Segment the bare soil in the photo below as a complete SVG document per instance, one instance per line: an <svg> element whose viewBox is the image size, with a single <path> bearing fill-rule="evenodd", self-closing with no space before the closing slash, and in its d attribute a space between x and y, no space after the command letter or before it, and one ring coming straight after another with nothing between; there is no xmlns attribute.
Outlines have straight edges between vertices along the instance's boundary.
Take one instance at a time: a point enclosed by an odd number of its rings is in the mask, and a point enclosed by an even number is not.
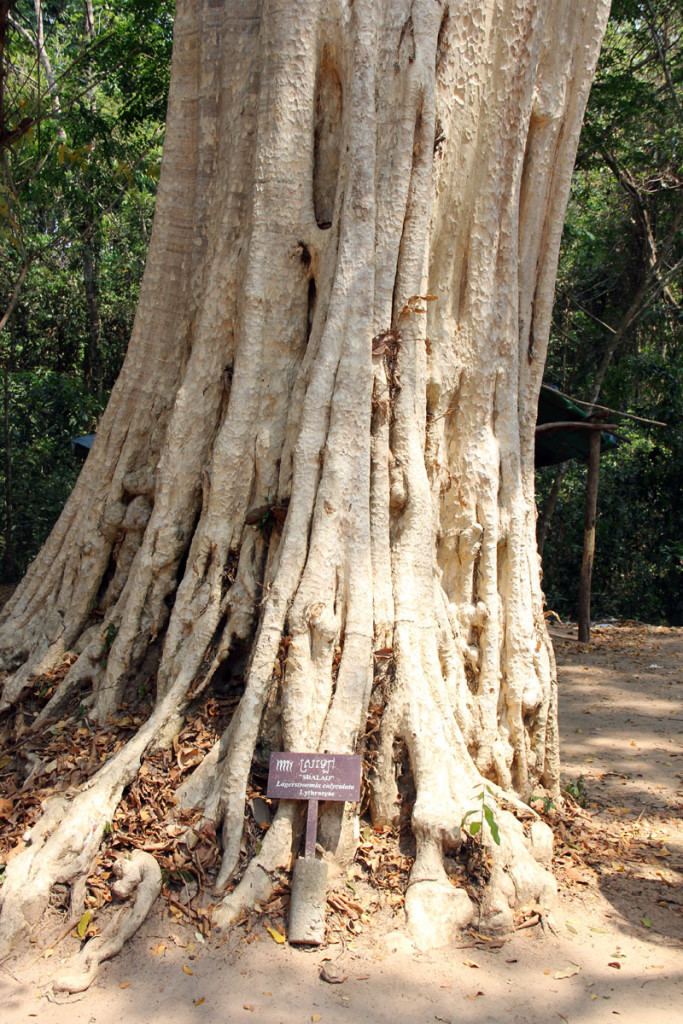
<svg viewBox="0 0 683 1024"><path fill-rule="evenodd" d="M188 928L182 908L160 904L133 942L107 966L88 993L56 1001L49 982L80 943L73 934L44 953L44 938L35 939L36 957L30 966L0 965L0 1002L3 1024L40 1020L42 1024L178 1024L265 1021L274 1024L336 1024L366 1020L385 1024L456 1024L546 1024L553 1021L602 1024L617 1019L629 1024L668 1024L680 1020L683 1003L683 749L680 740L683 717L683 630L626 624L597 626L590 647L579 647L573 627L559 626L553 630L560 671L564 781L579 802L569 799L561 814L551 806L544 809L556 830L556 867L561 889L559 906L550 921L530 907L512 938L491 942L473 932L449 949L419 954L400 931L402 911L390 892L371 895L356 871L336 882L337 904L330 907L332 944L317 951L295 950L280 942L279 920L252 918L226 938ZM368 856L391 858L368 842Z"/></svg>

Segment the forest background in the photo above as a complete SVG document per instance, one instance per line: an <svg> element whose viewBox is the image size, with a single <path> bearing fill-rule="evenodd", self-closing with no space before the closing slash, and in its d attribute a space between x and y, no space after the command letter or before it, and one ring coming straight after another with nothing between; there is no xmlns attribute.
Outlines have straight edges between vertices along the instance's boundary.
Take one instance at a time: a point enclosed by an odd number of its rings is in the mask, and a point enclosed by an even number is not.
<svg viewBox="0 0 683 1024"><path fill-rule="evenodd" d="M11 585L22 575L55 521L83 463L71 439L94 431L120 367L130 334L149 236L161 159L174 11L173 0L0 0L0 418L0 582ZM620 417L618 448L602 457L593 599L594 615L683 625L683 338L681 329L682 185L683 7L668 0L615 0L586 117L563 238L546 382L572 396L666 424L660 426ZM575 462L538 471L539 530L548 605L563 617L575 615L582 540L586 466Z"/></svg>

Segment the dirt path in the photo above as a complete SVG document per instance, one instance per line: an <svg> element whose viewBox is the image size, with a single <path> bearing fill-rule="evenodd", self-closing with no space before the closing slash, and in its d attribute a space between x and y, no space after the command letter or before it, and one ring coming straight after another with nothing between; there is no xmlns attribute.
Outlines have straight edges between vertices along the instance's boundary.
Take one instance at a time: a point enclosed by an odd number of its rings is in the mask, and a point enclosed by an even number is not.
<svg viewBox="0 0 683 1024"><path fill-rule="evenodd" d="M561 717L565 779L588 806L585 813L576 808L558 829L558 873L561 884L561 901L552 932L541 924L526 928L501 945L470 940L457 949L417 954L399 932L388 911L355 925L359 934L321 952L301 952L275 943L264 930L252 933L248 945L236 934L224 943L204 942L159 910L123 955L107 966L91 991L62 1006L49 1002L45 986L72 938L51 958L16 976L0 966L0 1002L3 1024L24 1024L37 1018L43 1024L227 1024L233 1022L279 1024L349 1024L365 1020L382 1024L547 1024L554 1021L591 1024L620 1020L627 1024L673 1024L682 1017L683 995L683 751L680 740L683 717L683 630L631 626L598 628L589 651L578 650L571 628L554 629L561 681ZM329 985L318 976L323 966L347 980Z"/></svg>

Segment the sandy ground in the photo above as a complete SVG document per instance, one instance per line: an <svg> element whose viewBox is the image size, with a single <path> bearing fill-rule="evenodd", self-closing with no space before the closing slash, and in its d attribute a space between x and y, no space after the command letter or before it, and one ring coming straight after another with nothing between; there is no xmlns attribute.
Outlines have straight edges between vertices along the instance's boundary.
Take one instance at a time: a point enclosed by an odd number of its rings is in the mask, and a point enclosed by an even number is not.
<svg viewBox="0 0 683 1024"><path fill-rule="evenodd" d="M0 1019L6 1024L38 1020L43 1024L227 1024L231 1022L282 1024L347 1024L361 1020L389 1024L494 1024L568 1022L572 1024L601 1024L618 1019L629 1024L672 1024L683 1019L683 774L683 751L680 740L683 717L683 630L636 626L596 628L590 650L578 648L571 626L554 629L561 681L561 717L565 782L577 784L588 806L591 839L574 856L566 841L559 870L562 895L552 931L541 924L519 931L498 947L463 937L459 946L426 954L417 953L387 916L377 915L350 941L313 952L293 950L256 931L247 945L238 935L206 943L158 909L122 955L104 967L90 991L58 1005L49 993L49 981L64 956L78 947L75 938L66 939L51 959L36 962L19 972L10 963L0 967ZM345 980L332 985L319 978L323 966Z"/></svg>

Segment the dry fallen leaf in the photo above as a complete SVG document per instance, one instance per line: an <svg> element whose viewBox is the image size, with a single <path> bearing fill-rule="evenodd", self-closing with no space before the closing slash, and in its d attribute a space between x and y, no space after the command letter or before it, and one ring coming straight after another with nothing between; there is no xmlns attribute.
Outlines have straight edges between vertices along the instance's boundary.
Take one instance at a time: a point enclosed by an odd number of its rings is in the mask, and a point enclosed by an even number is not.
<svg viewBox="0 0 683 1024"><path fill-rule="evenodd" d="M321 1019L321 1015L317 1013L315 1013L311 1015L310 1019L312 1023L313 1024L318 1024L318 1023Z"/></svg>
<svg viewBox="0 0 683 1024"><path fill-rule="evenodd" d="M616 969L621 969L621 965L622 964L617 961L613 961L608 963L608 967L609 966Z"/></svg>
<svg viewBox="0 0 683 1024"><path fill-rule="evenodd" d="M286 941L286 936L273 927L268 925L265 925L266 930L274 941L279 944L284 944Z"/></svg>
<svg viewBox="0 0 683 1024"><path fill-rule="evenodd" d="M194 972L193 971L188 965L184 964L182 967L183 972L187 975L191 976Z"/></svg>
<svg viewBox="0 0 683 1024"><path fill-rule="evenodd" d="M131 982L127 980L120 983L119 986L120 989L126 989L130 987L131 983Z"/></svg>
<svg viewBox="0 0 683 1024"><path fill-rule="evenodd" d="M554 980L560 980L570 978L576 975L580 972L580 967L575 964L563 969L555 971L552 976Z"/></svg>
<svg viewBox="0 0 683 1024"><path fill-rule="evenodd" d="M466 959L462 961L463 965L471 968L475 968L477 969L480 967L477 963L470 959Z"/></svg>
<svg viewBox="0 0 683 1024"><path fill-rule="evenodd" d="M205 1002L205 997L198 997L200 998L193 999L193 1005L195 1006L199 1006L204 1004Z"/></svg>
<svg viewBox="0 0 683 1024"><path fill-rule="evenodd" d="M79 939L83 940L85 937L91 920L93 916L91 910L86 910L80 918L76 927L76 931Z"/></svg>
<svg viewBox="0 0 683 1024"><path fill-rule="evenodd" d="M245 1003L244 1005L243 1003L243 1009L248 1011L253 1012L255 1008L256 1007L252 1004Z"/></svg>

